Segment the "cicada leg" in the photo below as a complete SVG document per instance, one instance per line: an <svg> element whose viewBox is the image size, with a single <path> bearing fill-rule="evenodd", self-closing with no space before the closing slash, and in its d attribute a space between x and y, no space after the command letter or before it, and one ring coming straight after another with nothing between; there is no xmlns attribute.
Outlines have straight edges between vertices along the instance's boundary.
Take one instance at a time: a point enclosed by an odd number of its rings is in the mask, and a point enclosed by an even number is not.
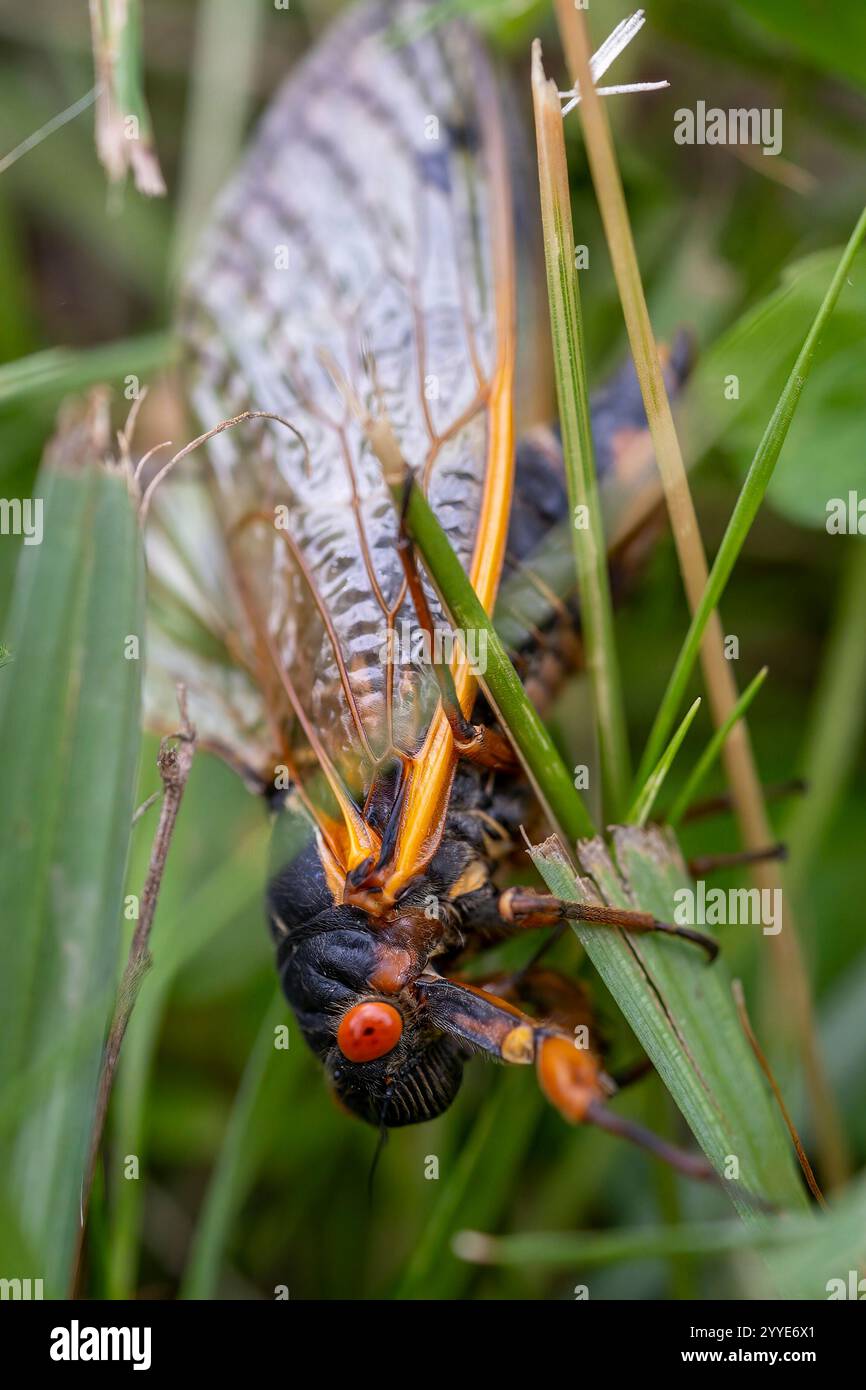
<svg viewBox="0 0 866 1390"><path fill-rule="evenodd" d="M461 1040L472 1050L481 1051L511 1065L534 1065L541 1092L570 1124L592 1123L643 1148L693 1180L721 1182L715 1170L704 1157L678 1149L650 1131L611 1110L607 1104L616 1087L604 1071L598 1054L590 1047L576 1046L576 1038L552 1021L538 1021L505 1000L478 987L436 976L422 976L416 984L433 1026Z"/></svg>
<svg viewBox="0 0 866 1390"><path fill-rule="evenodd" d="M597 1025L588 990L582 982L556 970L538 969L535 962L558 935L558 930L543 945L530 962L514 975L498 977L487 984L490 991L513 1002L530 1005L535 1013L553 1021L574 1037L578 1028L584 1027L597 1037ZM645 1054L619 1071L610 1073L616 1093L626 1088L653 1071L652 1061Z"/></svg>
<svg viewBox="0 0 866 1390"><path fill-rule="evenodd" d="M680 938L699 946L707 953L710 962L715 960L719 951L719 943L708 935L688 927L678 926L655 918L652 914L597 904L571 902L527 888L514 887L506 890L499 899L499 913L504 920L517 928L532 929L573 921L581 921L594 926L615 928L635 934L659 933Z"/></svg>
<svg viewBox="0 0 866 1390"><path fill-rule="evenodd" d="M556 970L538 969L535 962L559 934L557 930L526 965L512 975L502 975L489 980L486 985L488 991L515 1003L529 1005L536 1013L552 1020L574 1037L576 1028L585 1027L597 1036L597 1026L588 990L582 982ZM645 1054L619 1071L610 1073L616 1092L623 1090L652 1072L654 1066Z"/></svg>
<svg viewBox="0 0 866 1390"><path fill-rule="evenodd" d="M535 1065L542 1090L565 1118L574 1123L584 1121L591 1103L601 1102L613 1093L613 1083L604 1074L599 1057L590 1047L583 1048L575 1046L575 1038L554 1021L540 1022L499 996L473 985L437 976L422 976L416 983L434 1026L462 1040L473 1050L482 1051L512 1065Z"/></svg>

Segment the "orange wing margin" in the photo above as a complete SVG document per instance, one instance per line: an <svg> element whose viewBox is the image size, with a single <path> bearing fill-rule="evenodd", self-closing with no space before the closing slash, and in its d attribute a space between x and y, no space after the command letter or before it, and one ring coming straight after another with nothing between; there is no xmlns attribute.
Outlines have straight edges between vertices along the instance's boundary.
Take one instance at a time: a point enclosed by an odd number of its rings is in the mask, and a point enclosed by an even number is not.
<svg viewBox="0 0 866 1390"><path fill-rule="evenodd" d="M512 497L514 462L513 393L516 350L516 309L512 198L506 143L494 100L482 103L493 170L492 187L497 191L493 243L498 347L496 372L491 383L488 405L489 435L487 467L483 500L470 576L474 588L487 613L492 613L503 565ZM429 862L441 837L456 760L453 736L440 706L412 768L393 859L393 869L382 891L382 907L391 906L405 884ZM455 686L464 715L470 716L478 685L466 660L453 663Z"/></svg>

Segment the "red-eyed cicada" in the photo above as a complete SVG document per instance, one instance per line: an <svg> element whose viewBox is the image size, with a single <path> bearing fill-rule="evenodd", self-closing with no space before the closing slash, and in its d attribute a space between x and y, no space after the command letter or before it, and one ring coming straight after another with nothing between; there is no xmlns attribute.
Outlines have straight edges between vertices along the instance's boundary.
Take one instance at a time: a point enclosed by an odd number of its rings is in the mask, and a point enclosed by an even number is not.
<svg viewBox="0 0 866 1390"><path fill-rule="evenodd" d="M434 676L400 546L399 519L352 400L387 419L487 611L492 611L503 575L512 581L555 559L554 531L569 518L557 430L538 426L514 447L515 379L525 400L539 372L538 328L531 321L535 271L523 257L536 209L529 188L512 193L512 158L499 89L479 40L458 21L418 31L418 2L364 4L338 23L280 90L187 275L182 314L191 399L205 429L249 411L263 412L212 438L203 480L179 473L163 491L149 546L154 595L151 686L157 708L183 679L201 739L228 759L268 799L275 823L267 908L283 988L304 1035L346 1108L378 1127L432 1119L450 1106L471 1052L536 1067L544 1092L568 1119L600 1118L612 1086L594 1049L574 1046L574 1027L587 1011L578 986L536 966L478 989L459 978L467 957L515 932L557 923L564 906L529 889L501 895L495 881L532 809L531 794L503 738L477 737L493 720L478 691L470 633L446 653L456 699L450 708ZM627 372L596 399L594 419L600 479L609 504L639 483L650 456L640 393ZM543 620L535 615L511 645L533 697L548 696L565 669L573 604L562 602ZM598 919L643 930L661 927L650 918L600 910ZM433 633L449 635L444 613L424 580ZM669 368L673 382L685 369L676 352Z"/></svg>

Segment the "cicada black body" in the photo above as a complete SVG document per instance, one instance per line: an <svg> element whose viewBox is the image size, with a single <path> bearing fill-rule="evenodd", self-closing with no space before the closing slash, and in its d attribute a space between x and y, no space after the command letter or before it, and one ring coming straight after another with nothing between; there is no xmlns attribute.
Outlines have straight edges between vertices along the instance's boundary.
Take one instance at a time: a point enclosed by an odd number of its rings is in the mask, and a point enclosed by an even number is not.
<svg viewBox="0 0 866 1390"><path fill-rule="evenodd" d="M523 399L543 373L531 316L534 276L520 258L534 200L524 190L514 199L500 92L482 46L461 22L420 28L421 0L373 0L343 19L288 79L223 199L187 278L182 317L192 404L207 429L230 416L242 421L212 438L204 477L177 477L162 498L149 549L156 600L150 643L152 701L158 709L179 678L186 682L199 735L269 798L275 822L267 907L283 988L304 1036L348 1109L377 1126L398 1126L433 1118L450 1105L472 1051L536 1067L543 1090L570 1120L590 1118L612 1088L593 1049L575 1049L573 1027L586 1013L580 990L542 971L530 972L518 990L472 987L458 977L465 957L512 932L556 921L552 901L530 894L501 896L494 877L531 810L530 793L507 750L483 757L454 728L491 726L465 640L447 653L456 707L448 709L433 674L400 545L400 522L351 399L385 416L485 607L492 612L503 575L519 576L569 518L556 430L538 428L516 448L513 419L516 373ZM639 391L627 373L596 402L596 441L601 483L610 498L627 461L630 487L652 461ZM566 653L555 614L542 647L526 633L514 642L529 688L549 692ZM421 581L434 635L449 630L435 594ZM182 599L183 621L171 616L171 594Z"/></svg>

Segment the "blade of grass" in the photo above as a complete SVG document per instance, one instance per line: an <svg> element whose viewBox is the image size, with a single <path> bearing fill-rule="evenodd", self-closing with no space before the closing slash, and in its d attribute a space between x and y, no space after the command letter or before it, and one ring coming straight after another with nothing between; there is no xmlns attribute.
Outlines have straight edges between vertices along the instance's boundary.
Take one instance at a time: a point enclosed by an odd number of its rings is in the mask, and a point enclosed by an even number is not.
<svg viewBox="0 0 866 1390"><path fill-rule="evenodd" d="M856 763L852 755L862 735L866 702L866 642L864 638L864 615L866 611L866 543L859 539L850 542L838 607L815 695L803 766L809 793L793 812L784 830L790 857L789 881L797 892L805 882L835 811L840 805L848 779L853 775Z"/></svg>
<svg viewBox="0 0 866 1390"><path fill-rule="evenodd" d="M571 510L574 558L581 601L581 628L588 674L592 684L607 818L613 820L621 816L626 803L630 773L628 744L618 661L613 630L613 618L591 428L582 321L561 106L556 86L544 76L540 43L536 39L532 54L532 82L549 306L565 470ZM587 526L578 526L579 507L586 516Z"/></svg>
<svg viewBox="0 0 866 1390"><path fill-rule="evenodd" d="M15 162L40 144L51 135L89 108L98 97L98 87L93 87L90 91L46 122L37 130L24 139L16 148L0 159L0 176L7 171Z"/></svg>
<svg viewBox="0 0 866 1390"><path fill-rule="evenodd" d="M574 922L574 930L710 1161L722 1177L731 1176L731 1160L736 1158L739 1186L729 1185L730 1198L746 1223L760 1223L768 1220L746 1197L747 1193L785 1211L804 1210L806 1201L784 1125L772 1102L736 1014L723 960L709 968L696 951L647 936L627 937L619 932ZM661 920L672 920L684 888L693 890L672 834L656 828L617 827L614 831L614 856L600 839L582 842L578 848L581 871L589 878L579 878L551 840L531 851L533 862L554 895L574 901L600 899L610 905L648 910Z"/></svg>
<svg viewBox="0 0 866 1390"><path fill-rule="evenodd" d="M670 516L687 598L694 616L708 585L707 563L649 316L609 123L591 76L589 41L585 15L566 0L557 0L557 15L573 83L582 92L580 111L590 166L632 352ZM821 1163L829 1186L844 1182L848 1167L845 1136L820 1053L810 986L790 905L786 903L784 930L770 938L775 990L774 1017L782 1022L788 1045L801 1053L821 1154ZM745 720L733 724L722 751L745 847L757 851L771 842L772 833ZM708 605L699 646L714 724L722 726L737 703L737 689L731 667L725 656L721 622L716 608ZM775 862L756 862L751 873L758 889L782 893L782 877ZM651 757L642 763L642 773L654 763Z"/></svg>
<svg viewBox="0 0 866 1390"><path fill-rule="evenodd" d="M212 202L237 160L253 94L253 81L265 11L263 6L239 6L235 0L205 0L197 8L194 62L191 66L191 82L184 136L173 261L176 268L183 267L201 230Z"/></svg>
<svg viewBox="0 0 866 1390"><path fill-rule="evenodd" d="M740 697L724 723L716 730L665 818L669 825L676 827L691 803L720 753L725 739L733 726L744 715L766 679L769 668L765 666L758 673Z"/></svg>
<svg viewBox="0 0 866 1390"><path fill-rule="evenodd" d="M35 396L56 397L78 392L98 383L116 381L131 375L144 376L171 365L174 355L174 341L169 333L157 333L89 349L48 349L0 366L0 406L7 406Z"/></svg>
<svg viewBox="0 0 866 1390"><path fill-rule="evenodd" d="M278 1053L275 1047L275 1027L285 1019L285 1004L280 990L269 1006L246 1064L231 1112L228 1125L198 1219L179 1294L182 1299L210 1299L217 1296L223 1263L233 1224L236 1219L251 1177L250 1147L256 1137L255 1112L269 1067Z"/></svg>
<svg viewBox="0 0 866 1390"><path fill-rule="evenodd" d="M588 159L610 254L625 323L665 493L687 596L691 607L696 607L706 583L707 567L659 357L647 309L632 233L606 112L592 80L590 64L590 46L584 14L574 9L571 0L557 0L557 14L572 83L583 94L579 109ZM720 620L716 614L701 651L709 697L718 723L723 715L718 712L725 693L731 691L731 705L734 701L730 668L725 658ZM657 747L648 766L653 767L663 748ZM638 787L648 773L644 764Z"/></svg>
<svg viewBox="0 0 866 1390"><path fill-rule="evenodd" d="M862 1179L827 1214L816 1217L789 1216L785 1221L749 1228L733 1222L692 1222L675 1229L653 1226L603 1232L532 1232L496 1237L476 1231L463 1231L454 1244L460 1258L484 1265L524 1267L529 1264L567 1269L604 1266L622 1262L681 1254L710 1255L755 1251L765 1258L771 1277L787 1297L805 1299L827 1298L830 1281L841 1282L848 1298L850 1289L850 1270L860 1271L864 1258L864 1217L866 1213L866 1184Z"/></svg>
<svg viewBox="0 0 866 1390"><path fill-rule="evenodd" d="M770 667L762 666L757 675L745 688L730 714L713 735L688 777L683 788L664 819L671 826L678 826L684 816L721 751L721 747L737 720L742 718L765 681Z"/></svg>
<svg viewBox="0 0 866 1390"><path fill-rule="evenodd" d="M415 1248L391 1295L396 1300L459 1298L465 1294L466 1270L455 1258L451 1246L458 1224L472 1219L494 1224L513 1190L514 1179L521 1172L543 1102L538 1091L529 1097L504 1083L510 1078L502 1078L492 1095L485 1101L464 1143L460 1146L446 1182Z"/></svg>
<svg viewBox="0 0 866 1390"><path fill-rule="evenodd" d="M90 9L94 64L98 82L96 129L97 152L111 182L118 182L131 169L137 191L149 196L162 196L166 190L153 140L152 126L143 88L143 66L141 0L90 0Z"/></svg>
<svg viewBox="0 0 866 1390"><path fill-rule="evenodd" d="M712 1221L688 1223L674 1228L667 1226L647 1226L600 1232L532 1232L496 1237L473 1231L462 1232L454 1243L458 1255L465 1260L486 1265L513 1265L534 1264L567 1268L595 1267L627 1261L683 1255L717 1255L774 1246L783 1246L803 1240L815 1229L811 1218L795 1218L773 1228L749 1227L735 1221Z"/></svg>
<svg viewBox="0 0 866 1390"><path fill-rule="evenodd" d="M626 943L617 932L578 924L578 936L718 1171L733 1154L742 1166L742 1185L748 1192L773 1204L795 1209L805 1202L780 1119L768 1100L718 966L710 973L695 954L670 950L647 938ZM418 487L412 486L386 419L366 424L397 506L452 620L462 628L489 628L489 621L447 539ZM617 906L639 906L664 920L671 920L676 891L684 885L684 872L670 844L659 833L623 828L615 830L617 852L631 888L627 891L599 839L581 845L582 862L589 860L604 900ZM560 842L554 838L543 853L532 855L538 869L555 895L573 899L582 895ZM510 718L502 724L517 742L527 701L522 686L503 654L514 684L506 677L502 694ZM550 783L547 755L534 763L536 748L523 741L524 756L549 806L557 802L563 779ZM746 1218L755 1219L754 1205L732 1190L732 1199ZM560 763L567 794L565 801L575 793ZM495 634L491 633L490 651L496 651ZM484 688L492 684L489 664Z"/></svg>
<svg viewBox="0 0 866 1390"><path fill-rule="evenodd" d="M638 774L638 781L652 764L671 727L691 673L709 618L719 601L766 492L811 368L816 347L836 304L855 257L866 235L866 212L864 208L842 254L833 277L793 366L787 382L759 444L730 519L657 713Z"/></svg>
<svg viewBox="0 0 866 1390"><path fill-rule="evenodd" d="M72 429L55 441L36 488L44 501L44 544L23 547L8 638L15 657L0 682L0 761L5 786L0 811L0 869L6 918L15 928L5 934L0 989L4 1044L0 1053L0 1093L44 1059L51 1059L37 1086L31 1087L14 1133L1 1135L4 1180L49 1297L65 1297L79 1228L82 1183L106 1023L110 1013L120 942L124 874L130 834L140 733L140 659L126 659L130 634L143 640L144 565L136 513L123 477L102 467L98 442L89 432Z"/></svg>
<svg viewBox="0 0 866 1390"><path fill-rule="evenodd" d="M644 826L680 747L701 704L700 697L694 701L658 762L636 797L626 818L628 823Z"/></svg>

